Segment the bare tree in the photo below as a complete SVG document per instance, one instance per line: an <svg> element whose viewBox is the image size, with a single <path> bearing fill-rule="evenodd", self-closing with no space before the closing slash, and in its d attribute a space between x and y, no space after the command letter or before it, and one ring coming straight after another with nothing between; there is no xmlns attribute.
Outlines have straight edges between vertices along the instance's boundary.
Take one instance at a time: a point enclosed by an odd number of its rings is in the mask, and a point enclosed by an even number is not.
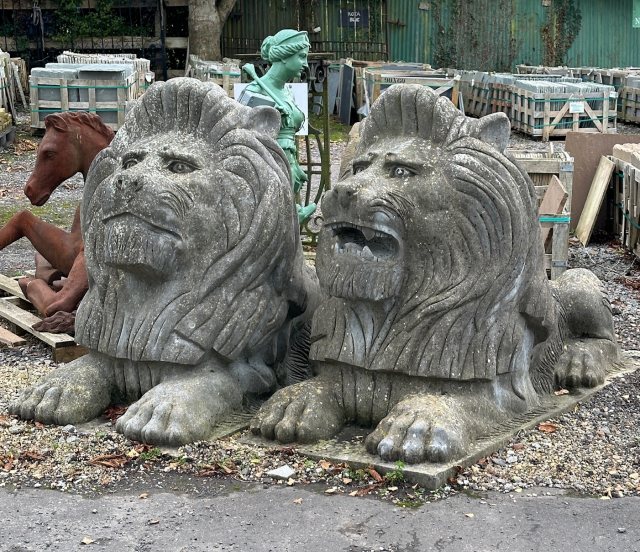
<svg viewBox="0 0 640 552"><path fill-rule="evenodd" d="M190 53L206 60L221 60L221 36L223 27L237 0L189 0L189 14L188 18L189 38L189 49Z"/></svg>

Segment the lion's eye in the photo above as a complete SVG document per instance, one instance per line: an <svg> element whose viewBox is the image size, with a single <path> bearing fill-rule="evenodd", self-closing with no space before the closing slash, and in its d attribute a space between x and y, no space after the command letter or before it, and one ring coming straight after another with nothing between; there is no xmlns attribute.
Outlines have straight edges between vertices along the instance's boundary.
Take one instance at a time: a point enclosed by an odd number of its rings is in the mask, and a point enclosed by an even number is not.
<svg viewBox="0 0 640 552"><path fill-rule="evenodd" d="M135 158L130 158L123 161L123 167L124 169L128 169L137 164L138 164L139 160Z"/></svg>
<svg viewBox="0 0 640 552"><path fill-rule="evenodd" d="M366 167L362 165L354 165L353 168L353 174L356 174L363 171Z"/></svg>
<svg viewBox="0 0 640 552"><path fill-rule="evenodd" d="M400 178L412 176L416 173L406 167L402 166L395 166L391 168L391 176L393 177Z"/></svg>
<svg viewBox="0 0 640 552"><path fill-rule="evenodd" d="M190 173L196 170L196 167L184 161L175 160L169 163L168 167L171 172L179 174L183 174Z"/></svg>

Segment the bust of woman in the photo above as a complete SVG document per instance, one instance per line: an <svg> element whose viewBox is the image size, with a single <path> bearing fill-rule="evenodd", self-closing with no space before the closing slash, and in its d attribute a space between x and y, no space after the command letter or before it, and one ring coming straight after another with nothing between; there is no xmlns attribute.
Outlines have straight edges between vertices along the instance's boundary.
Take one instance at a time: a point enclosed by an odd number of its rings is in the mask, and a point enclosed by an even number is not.
<svg viewBox="0 0 640 552"><path fill-rule="evenodd" d="M306 31L299 31L291 29L284 29L264 40L261 47L261 56L271 63L271 67L263 77L258 77L252 64L247 64L242 68L253 80L240 97L239 102L251 105L269 105L277 109L281 115L281 128L277 141L284 151L290 165L294 194L298 194L303 183L309 179L298 163L295 135L302 126L305 118L303 113L296 105L289 89L285 86L287 82L299 77L303 69L308 67L307 60L310 44ZM313 202L306 206L296 205L300 224L305 223L317 207Z"/></svg>

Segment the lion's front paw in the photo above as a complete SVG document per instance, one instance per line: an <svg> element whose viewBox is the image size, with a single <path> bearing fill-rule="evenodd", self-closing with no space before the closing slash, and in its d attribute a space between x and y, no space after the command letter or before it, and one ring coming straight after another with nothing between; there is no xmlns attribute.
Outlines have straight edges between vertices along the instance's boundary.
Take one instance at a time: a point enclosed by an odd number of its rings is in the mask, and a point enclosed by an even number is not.
<svg viewBox="0 0 640 552"><path fill-rule="evenodd" d="M167 380L152 388L130 407L123 416L118 419L116 429L130 439L159 445L178 446L199 440L207 439L216 425L229 413L242 407L242 393L234 379L223 373L205 373L187 374L179 378Z"/></svg>
<svg viewBox="0 0 640 552"><path fill-rule="evenodd" d="M569 388L586 387L594 387L603 383L605 378L607 366L611 359L616 359L615 343L602 339L588 339L583 341L579 340L572 340L566 345L563 353L557 362L555 371L556 383L561 387Z"/></svg>
<svg viewBox="0 0 640 552"><path fill-rule="evenodd" d="M335 435L344 426L344 414L336 399L335 392L332 385L316 379L299 383L280 390L268 401L261 408L251 422L251 429L253 433L261 435L268 439L275 439L283 443L294 442L306 443L329 438Z"/></svg>
<svg viewBox="0 0 640 552"><path fill-rule="evenodd" d="M112 385L106 360L91 353L51 372L35 385L22 391L18 398L10 405L9 412L24 419L31 419L45 423L54 423L60 425L81 423L93 419L103 412L110 402Z"/></svg>
<svg viewBox="0 0 640 552"><path fill-rule="evenodd" d="M439 395L413 395L399 402L366 439L365 444L368 451L373 454L377 454L383 459L389 461L401 460L408 463L431 462L443 462L458 457L464 453L469 442L469 430L466 420L461 417L461 412L465 412L465 405L453 398Z"/></svg>

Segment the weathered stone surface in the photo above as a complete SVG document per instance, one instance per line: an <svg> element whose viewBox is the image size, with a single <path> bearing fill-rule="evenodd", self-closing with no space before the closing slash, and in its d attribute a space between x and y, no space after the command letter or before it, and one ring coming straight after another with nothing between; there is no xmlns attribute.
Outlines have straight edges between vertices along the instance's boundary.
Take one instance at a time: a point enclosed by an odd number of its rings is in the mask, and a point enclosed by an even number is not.
<svg viewBox="0 0 640 552"><path fill-rule="evenodd" d="M318 281L304 266L288 165L275 139L281 126L278 113L270 108L248 108L230 100L219 87L190 79L176 79L154 85L132 109L113 143L95 159L86 183L82 209L82 224L90 288L77 313L76 339L92 353L56 371L39 384L23 393L11 410L22 417L61 424L76 423L93 418L114 400L136 401L118 421L118 429L132 439L170 445L206 438L218 421L231 411L242 409L247 396L269 394L277 385L277 365L282 363L292 326L303 324L315 302Z"/></svg>
<svg viewBox="0 0 640 552"><path fill-rule="evenodd" d="M367 449L387 460L443 462L464 455L473 441L539 404L541 396L551 391L556 381L571 388L601 384L607 367L618 360L610 308L596 277L586 270L568 271L557 283L549 284L544 270L535 193L530 179L505 152L509 137L509 120L501 113L475 120L465 117L447 100L420 86L403 85L385 91L364 123L358 148L348 174L322 199L324 225L320 234L316 266L322 288L329 296L314 313L311 337L315 378L279 391L260 411L252 423L253 431L273 440L310 442L331 437L348 422L374 428L366 440Z"/></svg>

